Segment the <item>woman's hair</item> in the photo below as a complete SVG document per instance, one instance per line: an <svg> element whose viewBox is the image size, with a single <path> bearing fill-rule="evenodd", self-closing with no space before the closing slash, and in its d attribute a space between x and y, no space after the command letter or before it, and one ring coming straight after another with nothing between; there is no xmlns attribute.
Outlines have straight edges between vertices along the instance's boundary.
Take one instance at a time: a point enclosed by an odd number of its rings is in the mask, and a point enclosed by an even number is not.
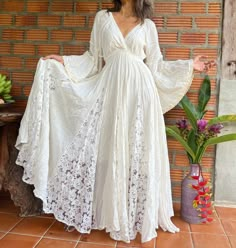
<svg viewBox="0 0 236 248"><path fill-rule="evenodd" d="M153 7L152 0L134 0L134 12L137 17L141 19L141 22L143 22L145 18L151 18L153 13ZM113 12L118 12L121 10L122 4L121 0L113 0L114 7L107 10Z"/></svg>

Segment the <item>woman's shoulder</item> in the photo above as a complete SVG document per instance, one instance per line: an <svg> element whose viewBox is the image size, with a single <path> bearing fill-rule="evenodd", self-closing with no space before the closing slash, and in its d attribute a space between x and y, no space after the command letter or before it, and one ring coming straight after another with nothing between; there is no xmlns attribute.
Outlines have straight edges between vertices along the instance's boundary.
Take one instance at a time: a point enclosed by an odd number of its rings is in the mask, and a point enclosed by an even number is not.
<svg viewBox="0 0 236 248"><path fill-rule="evenodd" d="M103 10L99 10L96 14L96 18L102 17L108 15L109 13L107 9L101 9Z"/></svg>
<svg viewBox="0 0 236 248"><path fill-rule="evenodd" d="M145 18L145 22L148 27L152 28L156 28L156 25L153 20L149 18Z"/></svg>

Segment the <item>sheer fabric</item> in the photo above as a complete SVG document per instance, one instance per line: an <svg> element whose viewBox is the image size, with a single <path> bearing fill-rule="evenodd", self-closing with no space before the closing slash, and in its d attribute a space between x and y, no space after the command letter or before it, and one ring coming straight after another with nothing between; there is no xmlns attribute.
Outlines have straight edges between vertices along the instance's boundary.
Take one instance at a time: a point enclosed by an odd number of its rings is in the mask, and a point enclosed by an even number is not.
<svg viewBox="0 0 236 248"><path fill-rule="evenodd" d="M174 107L187 91L191 83L193 71L193 60L167 62L163 61L158 42L158 35L154 23L148 19L131 30L124 38L111 13L103 10L97 13L92 31L89 51L80 56L64 56L65 67L53 60L39 60L32 88L25 113L22 120L19 134L16 144L19 153L16 163L24 167L23 181L35 186L34 194L43 200L43 208L46 213L53 213L58 220L74 227L81 233L88 233L93 229L106 229L114 239L129 242L136 237L137 232L141 233L143 243L157 236L156 229L159 227L172 233L180 230L173 225L170 218L173 214L169 165L163 113ZM103 67L102 59L106 62Z"/></svg>

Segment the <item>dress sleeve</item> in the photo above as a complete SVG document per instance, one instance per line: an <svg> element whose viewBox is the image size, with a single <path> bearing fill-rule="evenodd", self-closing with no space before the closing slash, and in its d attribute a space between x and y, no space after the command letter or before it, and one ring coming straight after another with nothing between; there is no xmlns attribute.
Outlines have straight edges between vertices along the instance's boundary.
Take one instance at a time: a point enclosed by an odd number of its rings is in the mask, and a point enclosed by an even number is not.
<svg viewBox="0 0 236 248"><path fill-rule="evenodd" d="M191 84L193 77L193 60L184 60L168 61L164 61L162 54L160 50L158 39L158 35L155 24L149 19L149 24L147 29L146 46L146 63L149 68L150 69L154 79L160 99L161 106L164 113L168 111L178 104L178 103L187 92Z"/></svg>
<svg viewBox="0 0 236 248"><path fill-rule="evenodd" d="M101 25L100 20L101 15L104 14L104 10L102 10L97 13L95 17L94 23L91 34L90 43L90 47L88 51L81 55L77 55L63 56L65 68L69 76L74 82L78 82L83 79L90 77L98 73L102 68L102 57L101 40L101 36L99 32Z"/></svg>

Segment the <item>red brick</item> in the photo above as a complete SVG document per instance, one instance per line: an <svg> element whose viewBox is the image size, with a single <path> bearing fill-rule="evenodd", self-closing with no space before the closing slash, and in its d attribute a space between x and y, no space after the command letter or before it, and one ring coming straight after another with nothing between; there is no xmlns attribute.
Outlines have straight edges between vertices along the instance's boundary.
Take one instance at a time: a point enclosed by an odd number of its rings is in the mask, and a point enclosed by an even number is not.
<svg viewBox="0 0 236 248"><path fill-rule="evenodd" d="M35 69L37 65L39 59L37 58L25 58L25 68L28 69Z"/></svg>
<svg viewBox="0 0 236 248"><path fill-rule="evenodd" d="M84 27L85 25L85 20L86 22L85 16L66 16L64 17L64 21L63 25L65 26L74 27Z"/></svg>
<svg viewBox="0 0 236 248"><path fill-rule="evenodd" d="M89 27L90 29L93 25L94 21L94 16L89 16Z"/></svg>
<svg viewBox="0 0 236 248"><path fill-rule="evenodd" d="M50 54L59 54L60 50L60 46L56 44L55 45L53 44L39 44L41 45L37 45L37 47L38 55L43 56Z"/></svg>
<svg viewBox="0 0 236 248"><path fill-rule="evenodd" d="M190 17L178 17L174 16L176 17L168 17L167 22L167 27L174 28L192 28L192 18Z"/></svg>
<svg viewBox="0 0 236 248"><path fill-rule="evenodd" d="M222 13L222 8L221 3L216 3L212 2L214 3L208 3L208 13L211 14L217 15Z"/></svg>
<svg viewBox="0 0 236 248"><path fill-rule="evenodd" d="M169 149L172 150L184 151L184 149L182 145L176 140L168 138L167 140L168 146Z"/></svg>
<svg viewBox="0 0 236 248"><path fill-rule="evenodd" d="M61 16L52 15L48 16L42 15L44 16L39 16L38 19L38 25L41 26L59 26L61 22Z"/></svg>
<svg viewBox="0 0 236 248"><path fill-rule="evenodd" d="M51 40L58 41L71 41L73 36L73 32L70 30L55 30L51 31Z"/></svg>
<svg viewBox="0 0 236 248"><path fill-rule="evenodd" d="M24 1L16 0L1 0L0 5L0 9L1 11L12 12L20 12L24 10Z"/></svg>
<svg viewBox="0 0 236 248"><path fill-rule="evenodd" d="M204 33L185 33L181 35L181 43L184 44L194 44L192 45L199 44L205 44L206 40L206 34Z"/></svg>
<svg viewBox="0 0 236 248"><path fill-rule="evenodd" d="M12 86L11 91L11 95L14 96L21 96L22 94L22 86L18 85L13 83Z"/></svg>
<svg viewBox="0 0 236 248"><path fill-rule="evenodd" d="M29 96L31 88L31 86L29 85L27 85L23 87L23 93L25 96Z"/></svg>
<svg viewBox="0 0 236 248"><path fill-rule="evenodd" d="M176 48L166 48L165 51L165 58L168 60L187 59L189 59L190 55L190 49L188 48L180 48L174 47Z"/></svg>
<svg viewBox="0 0 236 248"><path fill-rule="evenodd" d="M188 92L187 95L190 100L194 105L198 103L198 92ZM216 97L215 95L211 95L211 97L208 103L207 109L209 106L216 106Z"/></svg>
<svg viewBox="0 0 236 248"><path fill-rule="evenodd" d="M13 24L12 23L12 18L13 20L12 15L8 14L0 14L0 26L9 25Z"/></svg>
<svg viewBox="0 0 236 248"><path fill-rule="evenodd" d="M24 38L24 30L14 29L6 29L2 31L2 40L23 40Z"/></svg>
<svg viewBox="0 0 236 248"><path fill-rule="evenodd" d="M174 182L181 182L183 178L183 171L181 170L171 169L170 174L171 176L171 180ZM188 165L187 163L186 165Z"/></svg>
<svg viewBox="0 0 236 248"><path fill-rule="evenodd" d="M158 28L160 28L164 27L164 18L162 17L153 17L152 20Z"/></svg>
<svg viewBox="0 0 236 248"><path fill-rule="evenodd" d="M30 12L47 12L49 7L49 0L39 0L41 1L37 0L35 1L33 0L29 0L31 1L27 1L27 11Z"/></svg>
<svg viewBox="0 0 236 248"><path fill-rule="evenodd" d="M30 72L13 72L12 75L12 80L13 82L22 83L31 83L33 82L33 78L34 74Z"/></svg>
<svg viewBox="0 0 236 248"><path fill-rule="evenodd" d="M52 3L51 10L53 12L71 12L73 11L73 7L74 5L72 1L68 0L66 1L68 2L62 1L58 1L54 0Z"/></svg>
<svg viewBox="0 0 236 248"><path fill-rule="evenodd" d="M76 40L83 42L87 42L91 39L90 38L91 31L86 31L82 30L78 32L76 32Z"/></svg>
<svg viewBox="0 0 236 248"><path fill-rule="evenodd" d="M173 198L175 198L179 199L181 196L181 186L179 185L175 185L172 189L172 194Z"/></svg>
<svg viewBox="0 0 236 248"><path fill-rule="evenodd" d="M215 161L214 157L215 156L211 157L203 157L201 161L201 166L203 166L203 168L213 168L214 164L214 159Z"/></svg>
<svg viewBox="0 0 236 248"><path fill-rule="evenodd" d="M10 75L9 71L4 70L0 68L0 74L6 75L9 79Z"/></svg>
<svg viewBox="0 0 236 248"><path fill-rule="evenodd" d="M98 3L96 2L77 2L76 7L76 12L82 13L86 12L87 13L96 13L98 9Z"/></svg>
<svg viewBox="0 0 236 248"><path fill-rule="evenodd" d="M174 14L172 13L177 13L177 2L166 2L162 1L164 2L156 2L154 5L154 13L160 14L158 13L165 14L170 13Z"/></svg>
<svg viewBox="0 0 236 248"><path fill-rule="evenodd" d="M208 44L211 45L218 46L220 41L220 38L218 34L208 34Z"/></svg>
<svg viewBox="0 0 236 248"><path fill-rule="evenodd" d="M202 14L206 13L206 4L202 2L203 3L191 2L182 2L181 5L181 13L188 14L198 14L196 13Z"/></svg>
<svg viewBox="0 0 236 248"><path fill-rule="evenodd" d="M191 90L199 90L203 81L203 78L196 78L196 76L193 80L192 84L191 85ZM211 79L211 87L212 91L215 90L216 90L216 79Z"/></svg>
<svg viewBox="0 0 236 248"><path fill-rule="evenodd" d="M13 47L14 54L30 55L34 55L35 53L35 45L31 44L19 43L15 43Z"/></svg>
<svg viewBox="0 0 236 248"><path fill-rule="evenodd" d="M176 32L167 32L163 33L159 32L159 40L160 44L173 44L177 43L178 36Z"/></svg>
<svg viewBox="0 0 236 248"><path fill-rule="evenodd" d="M109 9L113 7L113 3L108 3L102 2L102 9Z"/></svg>
<svg viewBox="0 0 236 248"><path fill-rule="evenodd" d="M37 17L35 16L25 15L27 16L16 16L16 26L29 26L36 25L37 23Z"/></svg>
<svg viewBox="0 0 236 248"><path fill-rule="evenodd" d="M63 54L66 55L79 55L85 52L86 48L84 46L72 45L65 45L63 48Z"/></svg>
<svg viewBox="0 0 236 248"><path fill-rule="evenodd" d="M188 154L183 154L177 153L175 156L175 164L176 166L180 166L184 167L182 166L187 166L189 165L189 161L187 155Z"/></svg>
<svg viewBox="0 0 236 248"><path fill-rule="evenodd" d="M0 43L0 54L10 54L11 50L11 45L8 43Z"/></svg>
<svg viewBox="0 0 236 248"><path fill-rule="evenodd" d="M16 101L17 102L13 103L11 109L17 112L23 112L25 109L27 102L26 98L25 100L21 99L15 99Z"/></svg>
<svg viewBox="0 0 236 248"><path fill-rule="evenodd" d="M201 48L200 48L197 48L193 49L194 56L201 55L207 56L208 57L207 59L213 60L217 59L218 55L218 49Z"/></svg>
<svg viewBox="0 0 236 248"><path fill-rule="evenodd" d="M8 57L4 56L6 57L0 57L0 67L11 69L18 69L22 67L22 59L18 57Z"/></svg>
<svg viewBox="0 0 236 248"><path fill-rule="evenodd" d="M48 34L47 30L43 30L34 29L26 31L27 32L26 35L27 40L35 40L33 41L42 40L47 40L48 38Z"/></svg>
<svg viewBox="0 0 236 248"><path fill-rule="evenodd" d="M195 22L197 27L203 29L216 29L220 28L220 18L216 17L197 17L196 19L195 17Z"/></svg>

